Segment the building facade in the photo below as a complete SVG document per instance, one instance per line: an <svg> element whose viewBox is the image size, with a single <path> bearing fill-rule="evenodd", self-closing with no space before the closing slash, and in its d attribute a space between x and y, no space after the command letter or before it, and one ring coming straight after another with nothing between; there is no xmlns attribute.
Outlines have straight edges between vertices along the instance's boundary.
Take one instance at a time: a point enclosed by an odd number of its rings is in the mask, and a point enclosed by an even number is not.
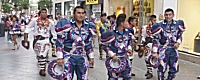
<svg viewBox="0 0 200 80"><path fill-rule="evenodd" d="M55 0L53 2L53 11L54 19L57 13L61 13L61 15L68 17L66 18L71 18L73 14L74 4L75 6L75 0ZM98 1L94 3L92 2L86 2L86 0L80 0L76 0L77 2L76 1L77 6L83 6L85 8L86 12L86 16L89 17L90 17L91 14L96 14L97 16L101 16L100 15L103 11L103 0L95 0ZM91 1L89 0L87 0L87 1Z"/></svg>

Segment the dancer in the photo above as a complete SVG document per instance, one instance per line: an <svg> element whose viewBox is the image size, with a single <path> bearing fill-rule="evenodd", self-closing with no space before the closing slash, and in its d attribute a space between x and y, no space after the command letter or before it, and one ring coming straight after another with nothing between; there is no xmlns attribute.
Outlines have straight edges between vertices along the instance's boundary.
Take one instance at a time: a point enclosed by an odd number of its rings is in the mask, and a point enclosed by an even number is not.
<svg viewBox="0 0 200 80"><path fill-rule="evenodd" d="M148 56L151 55L152 49L152 38L153 38L151 34L150 30L152 26L152 25L156 23L156 15L151 15L149 21L148 25L143 26L142 29L142 33L141 34L142 38L142 42L145 49L145 59L147 70L146 75L145 73L146 79L150 79L153 77L152 70L153 72L153 68L150 64L149 62L148 64Z"/></svg>
<svg viewBox="0 0 200 80"><path fill-rule="evenodd" d="M98 21L96 24L96 29L98 34L99 40L101 36L101 32L102 33L105 31L109 30L110 25L111 26L109 21L108 21L106 17L108 16L106 15L108 14L105 13L101 14L101 21ZM99 41L99 51L100 55L99 59L102 60L103 50L103 48L107 47L104 45ZM106 57L108 57L107 52L108 51L104 51L106 52Z"/></svg>
<svg viewBox="0 0 200 80"><path fill-rule="evenodd" d="M14 44L12 50L14 50L19 49L20 45L18 44L16 38L17 40L18 35L21 34L20 28L20 24L17 22L19 21L17 17L17 16L14 15L11 20L12 20L10 24L11 30L9 32L12 36L12 38L14 42Z"/></svg>
<svg viewBox="0 0 200 80"><path fill-rule="evenodd" d="M133 55L132 52L132 41L134 38L134 37L131 33L127 28L128 28L128 22L124 19L126 19L126 15L124 14L120 14L117 18L116 25L115 29L112 31L108 31L101 34L105 36L101 36L101 39L102 43L107 44L109 45L106 48L108 52L109 57L107 58L105 63L108 70L108 80L118 80L118 79L121 75L123 78L123 80L132 80L131 73L131 65L129 60L128 55Z"/></svg>
<svg viewBox="0 0 200 80"><path fill-rule="evenodd" d="M47 18L47 11L46 9L42 9L40 12L40 16L38 18L32 19L28 25L25 30L24 39L25 42L28 42L28 34L32 29L33 27L34 29L34 40L33 42L34 50L36 54L37 57L38 55L38 62L40 69L39 74L42 76L46 76L46 71L45 73L46 68L46 64L48 55L48 52L50 48L50 41L49 43L50 32L52 35L55 42L57 38L57 35L55 29L54 22L51 20Z"/></svg>
<svg viewBox="0 0 200 80"><path fill-rule="evenodd" d="M66 78L69 80L73 80L74 75L74 71L75 71L77 76L77 80L87 80L88 78L88 73L89 63L87 55L89 55L90 60L94 58L94 52L92 46L92 40L94 35L96 35L95 27L93 24L89 23L85 20L86 12L84 8L80 6L76 6L78 7L75 7L73 12L74 16L75 17L71 19L70 23L65 25L66 26L57 26L56 29L58 35L58 39L56 44L57 48L57 55L58 59L57 60L57 64L65 67L65 71L69 72L66 74L68 75L63 76L61 75L62 78ZM64 73L62 74L64 75Z"/></svg>
<svg viewBox="0 0 200 80"><path fill-rule="evenodd" d="M176 73L177 73L179 68L178 67L178 50L177 50L182 41L182 34L185 29L184 22L182 20L178 20L178 21L173 19L174 15L174 11L171 9L169 8L165 10L164 18L165 17L164 21L154 24L151 29L152 35L154 36L153 45L153 58L157 58L159 64L152 66L157 67L158 65L158 80L164 80L164 73L166 72L167 68L168 64L169 66L169 70L167 80L171 80L175 78Z"/></svg>

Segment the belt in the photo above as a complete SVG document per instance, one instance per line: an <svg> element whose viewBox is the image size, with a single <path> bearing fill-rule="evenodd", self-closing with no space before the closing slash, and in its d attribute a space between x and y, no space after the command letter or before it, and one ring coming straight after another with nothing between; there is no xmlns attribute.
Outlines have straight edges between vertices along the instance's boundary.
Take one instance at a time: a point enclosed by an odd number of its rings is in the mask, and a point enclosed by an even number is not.
<svg viewBox="0 0 200 80"><path fill-rule="evenodd" d="M73 47L70 46L64 46L64 50L66 47L68 49ZM83 48L83 46L76 46L76 48L79 48L77 49L82 48Z"/></svg>
<svg viewBox="0 0 200 80"><path fill-rule="evenodd" d="M34 36L35 39L40 40L44 40L50 38L48 37L44 37L40 35L36 36Z"/></svg>

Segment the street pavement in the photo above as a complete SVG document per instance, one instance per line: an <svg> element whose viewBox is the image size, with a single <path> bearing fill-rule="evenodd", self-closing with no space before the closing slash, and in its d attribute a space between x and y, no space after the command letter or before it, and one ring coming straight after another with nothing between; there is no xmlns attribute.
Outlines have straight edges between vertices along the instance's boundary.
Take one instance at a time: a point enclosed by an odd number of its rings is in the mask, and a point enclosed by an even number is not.
<svg viewBox="0 0 200 80"><path fill-rule="evenodd" d="M39 76L38 71L39 73L39 68L37 64L36 56L33 50L32 49L31 43L30 47L30 50L26 50L24 47L23 49L22 45L19 50L12 50L12 46L13 44L8 43L6 39L6 37L0 37L0 80L55 80L48 75L45 77L43 77ZM200 75L200 65L199 65L189 62L183 60L179 60L180 69L179 72L176 77L175 80L197 80L195 76ZM95 56L95 64L93 69L89 69L89 80L107 80L107 71L105 65L105 54L103 60L99 60L99 58L97 40L96 39ZM145 63L144 58L141 58L141 59L137 57L137 55L136 53L134 58L133 65L133 70L136 75L136 76L133 77L133 80L146 80L144 75L146 71ZM157 80L157 74L156 69L152 72L154 73L154 77L151 79L149 80ZM19 43L21 45L21 42L22 38L18 38L17 40ZM31 42L33 38L30 35L29 39ZM51 58L51 54L49 55L50 59L51 60L56 58ZM73 79L76 80L76 78ZM166 74L167 76L167 71Z"/></svg>

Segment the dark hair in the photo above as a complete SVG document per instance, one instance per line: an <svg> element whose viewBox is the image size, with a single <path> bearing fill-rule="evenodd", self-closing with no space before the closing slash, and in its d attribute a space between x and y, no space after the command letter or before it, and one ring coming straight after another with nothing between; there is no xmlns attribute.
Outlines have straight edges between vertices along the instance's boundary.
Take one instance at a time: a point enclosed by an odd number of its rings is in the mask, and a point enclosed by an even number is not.
<svg viewBox="0 0 200 80"><path fill-rule="evenodd" d="M79 9L83 9L85 14L86 12L84 8L85 7L80 6L76 6L73 11L73 14L75 14L76 10Z"/></svg>
<svg viewBox="0 0 200 80"><path fill-rule="evenodd" d="M100 17L107 16L107 14L106 13L102 13Z"/></svg>
<svg viewBox="0 0 200 80"><path fill-rule="evenodd" d="M116 19L116 15L112 15L109 17Z"/></svg>
<svg viewBox="0 0 200 80"><path fill-rule="evenodd" d="M6 19L6 21L8 21L10 17L11 20L11 17L9 16L7 16Z"/></svg>
<svg viewBox="0 0 200 80"><path fill-rule="evenodd" d="M167 12L172 12L174 15L174 13L173 9L169 8L165 10L165 14Z"/></svg>
<svg viewBox="0 0 200 80"><path fill-rule="evenodd" d="M111 16L107 16L107 19L110 20Z"/></svg>
<svg viewBox="0 0 200 80"><path fill-rule="evenodd" d="M61 15L61 13L57 13L57 15Z"/></svg>
<svg viewBox="0 0 200 80"><path fill-rule="evenodd" d="M117 27L122 23L120 22L124 22L126 19L126 14L120 14L117 18L116 25L117 23Z"/></svg>
<svg viewBox="0 0 200 80"><path fill-rule="evenodd" d="M47 18L48 18L52 17L53 19L53 15L48 15Z"/></svg>
<svg viewBox="0 0 200 80"><path fill-rule="evenodd" d="M13 15L11 19L12 21L14 17L15 18L16 18L17 23L19 20L17 16L15 15Z"/></svg>
<svg viewBox="0 0 200 80"><path fill-rule="evenodd" d="M156 15L151 15L149 19L149 20L153 20L151 19L156 18Z"/></svg>
<svg viewBox="0 0 200 80"><path fill-rule="evenodd" d="M128 19L128 23L130 24L134 19L138 19L136 17L132 16L131 15Z"/></svg>
<svg viewBox="0 0 200 80"><path fill-rule="evenodd" d="M42 11L46 11L47 13L47 9L41 9L38 13L38 15L39 17Z"/></svg>

